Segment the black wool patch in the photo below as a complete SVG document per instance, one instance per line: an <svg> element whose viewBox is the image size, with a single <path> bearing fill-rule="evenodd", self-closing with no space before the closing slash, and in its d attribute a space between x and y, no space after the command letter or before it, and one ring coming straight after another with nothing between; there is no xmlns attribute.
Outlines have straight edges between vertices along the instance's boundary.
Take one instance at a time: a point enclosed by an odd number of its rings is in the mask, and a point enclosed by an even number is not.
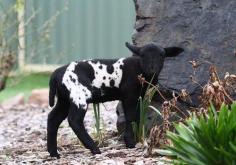
<svg viewBox="0 0 236 165"><path fill-rule="evenodd" d="M100 64L99 69L102 69L104 67L101 65Z"/></svg>
<svg viewBox="0 0 236 165"><path fill-rule="evenodd" d="M69 76L71 81L74 83L77 81L70 75L71 76Z"/></svg>
<svg viewBox="0 0 236 165"><path fill-rule="evenodd" d="M111 74L114 72L114 67L112 65L108 65L107 67L107 71L110 75Z"/></svg>
<svg viewBox="0 0 236 165"><path fill-rule="evenodd" d="M114 87L115 83L115 81L114 80L110 80L110 86L113 87Z"/></svg>
<svg viewBox="0 0 236 165"><path fill-rule="evenodd" d="M106 78L106 76L104 76L103 79L104 81Z"/></svg>
<svg viewBox="0 0 236 165"><path fill-rule="evenodd" d="M78 73L83 70L86 70L86 75L89 80L89 81L93 81L95 78L95 73L94 69L91 65L86 62L80 62L79 65L77 65L75 72ZM83 74L78 74L78 80L83 80L85 75Z"/></svg>

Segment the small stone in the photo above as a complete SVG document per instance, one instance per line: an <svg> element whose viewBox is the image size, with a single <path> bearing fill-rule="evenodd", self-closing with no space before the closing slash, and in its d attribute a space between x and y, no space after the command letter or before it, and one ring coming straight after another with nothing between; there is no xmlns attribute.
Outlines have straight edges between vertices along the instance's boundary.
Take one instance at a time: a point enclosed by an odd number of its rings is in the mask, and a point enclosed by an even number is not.
<svg viewBox="0 0 236 165"><path fill-rule="evenodd" d="M138 142L135 146L135 148L142 148L143 146L143 144L139 142L139 144Z"/></svg>
<svg viewBox="0 0 236 165"><path fill-rule="evenodd" d="M135 162L134 165L144 165L144 161L142 160Z"/></svg>
<svg viewBox="0 0 236 165"><path fill-rule="evenodd" d="M40 107L47 107L48 105L48 96L49 90L47 89L36 89L32 90L32 91L28 101L29 104L32 105Z"/></svg>
<svg viewBox="0 0 236 165"><path fill-rule="evenodd" d="M120 160L108 159L109 160L104 160L98 163L98 165L124 165L124 161Z"/></svg>

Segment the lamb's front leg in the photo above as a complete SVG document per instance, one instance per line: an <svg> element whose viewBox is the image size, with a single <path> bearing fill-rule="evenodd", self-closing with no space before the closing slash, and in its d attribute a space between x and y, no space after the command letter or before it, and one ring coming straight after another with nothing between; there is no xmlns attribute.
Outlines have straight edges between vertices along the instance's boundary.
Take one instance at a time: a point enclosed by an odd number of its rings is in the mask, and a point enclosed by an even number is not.
<svg viewBox="0 0 236 165"><path fill-rule="evenodd" d="M79 108L74 104L72 102L72 104L69 111L68 120L70 126L74 132L86 148L90 150L92 154L100 154L101 152L93 140L89 135L86 130L83 122L85 114L86 114L86 109Z"/></svg>
<svg viewBox="0 0 236 165"><path fill-rule="evenodd" d="M123 105L124 111L126 122L126 126L124 134L124 139L126 146L126 147L130 148L134 148L136 143L134 134L132 126L132 123L135 122L138 124L138 113L139 115L137 108L137 104L138 102L136 98L132 97L131 97L123 100Z"/></svg>

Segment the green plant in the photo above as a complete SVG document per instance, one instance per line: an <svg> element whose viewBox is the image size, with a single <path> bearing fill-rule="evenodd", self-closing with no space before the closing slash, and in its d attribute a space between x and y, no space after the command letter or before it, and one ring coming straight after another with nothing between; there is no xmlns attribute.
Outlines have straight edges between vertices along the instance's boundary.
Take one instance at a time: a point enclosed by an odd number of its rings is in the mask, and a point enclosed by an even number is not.
<svg viewBox="0 0 236 165"><path fill-rule="evenodd" d="M199 118L194 115L185 122L187 123L182 123L175 125L177 133L169 132L168 137L174 145L168 146L166 150L158 150L161 154L173 156L173 162L171 163L178 164L207 165L224 165L229 165L236 164L236 102L229 107L223 103L218 113L212 104L208 112L206 115L201 115Z"/></svg>
<svg viewBox="0 0 236 165"><path fill-rule="evenodd" d="M95 119L95 123L96 133L96 137L98 140L99 145L101 144L102 140L101 124L100 111L100 107L98 102L98 104L94 103L93 104L94 113Z"/></svg>
<svg viewBox="0 0 236 165"><path fill-rule="evenodd" d="M147 136L147 127L146 129L147 123L147 115L148 109L149 109L151 105L151 101L153 97L156 92L155 88L153 87L149 88L151 87L149 86L147 91L146 92L144 97L139 97L138 101L138 105L137 107L139 108L140 116L139 125L136 124L138 123L133 122L132 124L136 141L141 142L143 143L145 139Z"/></svg>

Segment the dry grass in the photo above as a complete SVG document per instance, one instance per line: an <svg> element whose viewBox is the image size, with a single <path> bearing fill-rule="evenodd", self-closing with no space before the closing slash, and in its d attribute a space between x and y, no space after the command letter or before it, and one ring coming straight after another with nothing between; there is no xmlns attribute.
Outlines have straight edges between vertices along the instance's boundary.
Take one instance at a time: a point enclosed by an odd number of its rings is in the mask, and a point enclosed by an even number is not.
<svg viewBox="0 0 236 165"><path fill-rule="evenodd" d="M198 84L202 89L202 93L200 97L201 104L197 107L188 110L198 115L202 114L206 114L211 103L217 108L215 109L220 109L220 106L224 103L228 105L236 101L231 96L236 93L236 75L227 73L225 74L224 78L221 79L218 74L216 67L213 65L210 66L209 71L209 79L206 85L202 86L197 82L194 76L197 68L201 65L194 61L189 61L192 65L194 71L193 76L189 76L194 84ZM158 87L148 82L143 78L139 76L139 80L143 83L147 83L156 89L157 93L161 96L164 101L162 105L161 114L163 121L162 125L156 125L151 129L150 134L148 140L148 148L146 154L144 155L149 156L153 154L153 150L157 148L161 148L166 145L171 145L166 136L167 130L168 132L174 123L182 122L188 118L189 116L183 113L183 112L177 105L178 100L180 99L183 101L192 101L186 89L181 90L180 94L172 93L173 96L171 100L166 99ZM171 114L176 113L176 112L182 114L180 115L184 116L177 121L171 123L169 119L170 119Z"/></svg>

